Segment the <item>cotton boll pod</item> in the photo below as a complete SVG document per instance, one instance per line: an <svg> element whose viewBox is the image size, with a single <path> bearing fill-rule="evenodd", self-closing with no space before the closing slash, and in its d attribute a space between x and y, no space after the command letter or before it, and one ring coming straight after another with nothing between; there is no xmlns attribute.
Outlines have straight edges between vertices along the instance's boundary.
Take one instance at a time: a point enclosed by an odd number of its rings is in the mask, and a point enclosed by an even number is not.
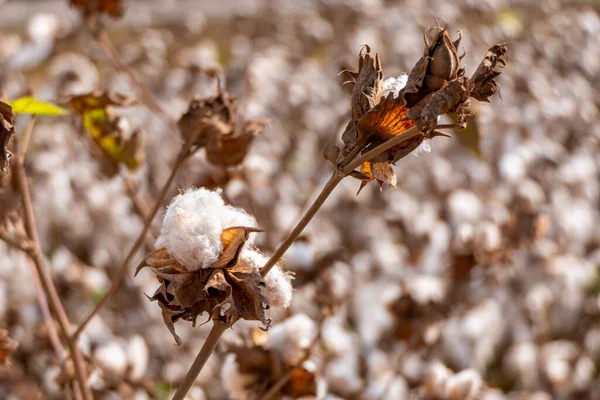
<svg viewBox="0 0 600 400"><path fill-rule="evenodd" d="M156 275L160 285L150 300L158 302L166 325L179 345L183 341L175 334L174 323L180 319L190 320L194 326L198 316L205 312L214 319L221 319L230 324L240 319L261 321L267 328L271 323L265 312L270 308L269 301L263 294L266 284L259 271L259 267L252 257L245 259L241 256L244 246L251 242L250 233L259 231L253 218L240 209L225 205L219 194L205 189L185 191L173 200L165 216L155 251L146 256L135 272L149 266ZM289 279L282 275L273 275L269 289L273 299L278 304L288 303L291 290ZM235 226L239 223L252 226Z"/></svg>

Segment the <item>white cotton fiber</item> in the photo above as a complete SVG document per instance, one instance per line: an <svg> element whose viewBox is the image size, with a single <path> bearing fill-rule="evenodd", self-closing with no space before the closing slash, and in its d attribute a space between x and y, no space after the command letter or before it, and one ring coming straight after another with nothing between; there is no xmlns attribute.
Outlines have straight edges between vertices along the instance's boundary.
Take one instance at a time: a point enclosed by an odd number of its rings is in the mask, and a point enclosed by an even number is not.
<svg viewBox="0 0 600 400"><path fill-rule="evenodd" d="M266 286L263 291L263 295L268 299L271 307L280 307L287 308L291 304L293 289L291 282L293 277L290 273L285 272L276 264L270 271L264 279ZM241 253L241 259L245 261L255 268L260 269L268 261L268 257L257 251L246 249Z"/></svg>
<svg viewBox="0 0 600 400"><path fill-rule="evenodd" d="M216 262L222 250L221 234L224 229L237 226L257 227L256 220L243 210L226 205L219 193L200 188L188 190L175 197L169 206L163 220L160 234L156 242L156 247L164 246L178 262L191 271L209 267Z"/></svg>
<svg viewBox="0 0 600 400"><path fill-rule="evenodd" d="M383 81L381 97L382 98L386 97L389 93L393 93L393 98L397 98L401 90L406 86L408 79L408 75L402 74L396 78L392 77L387 79Z"/></svg>

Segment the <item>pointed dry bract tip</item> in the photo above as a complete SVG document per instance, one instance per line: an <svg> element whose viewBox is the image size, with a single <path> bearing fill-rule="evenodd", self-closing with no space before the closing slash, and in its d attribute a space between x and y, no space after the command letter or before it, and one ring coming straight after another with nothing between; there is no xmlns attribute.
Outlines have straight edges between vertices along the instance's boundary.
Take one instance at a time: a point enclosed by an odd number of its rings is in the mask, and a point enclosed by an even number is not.
<svg viewBox="0 0 600 400"><path fill-rule="evenodd" d="M11 157L11 154L8 150L8 146L14 133L14 114L10 105L0 101L0 178L2 178L4 174L8 169L9 161Z"/></svg>

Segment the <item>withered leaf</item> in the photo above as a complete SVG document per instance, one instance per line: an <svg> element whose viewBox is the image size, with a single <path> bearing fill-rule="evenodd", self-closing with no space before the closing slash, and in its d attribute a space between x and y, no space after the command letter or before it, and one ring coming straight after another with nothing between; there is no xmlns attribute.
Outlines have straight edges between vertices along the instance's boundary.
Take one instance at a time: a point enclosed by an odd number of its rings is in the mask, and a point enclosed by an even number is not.
<svg viewBox="0 0 600 400"><path fill-rule="evenodd" d="M266 327L270 326L270 319L267 318L265 310L269 308L269 302L262 294L262 289L265 285L263 279L258 270L250 266L243 262L239 262L235 267L224 270L227 281L232 287L232 301L231 308L227 310L227 314L233 316L237 319L256 320L261 321Z"/></svg>
<svg viewBox="0 0 600 400"><path fill-rule="evenodd" d="M175 270L181 272L185 272L188 270L172 258L165 247L161 247L148 254L140 263L135 270L134 277L139 273L139 271L145 267L149 267L153 269L161 270L165 268L170 267Z"/></svg>
<svg viewBox="0 0 600 400"><path fill-rule="evenodd" d="M219 137L222 135L231 135L234 131L235 116L236 110L235 100L230 97L227 92L220 91L216 96L205 98L192 100L185 114L184 113L178 122L179 130L184 140L188 140L194 136L194 145L201 147L206 146L212 137Z"/></svg>
<svg viewBox="0 0 600 400"><path fill-rule="evenodd" d="M462 100L466 100L466 90L464 86L464 78L459 78L448 83L444 87L428 96L420 103L416 106L410 109L407 116L414 121L419 129L424 132L429 133L435 129L438 117L446 113L458 104Z"/></svg>
<svg viewBox="0 0 600 400"><path fill-rule="evenodd" d="M269 121L264 120L242 121L238 119L235 100L227 92L220 90L216 96L193 100L178 122L178 126L183 139L187 141L192 139L195 150L206 147L207 157L212 164L227 167L238 165L242 163L255 137L262 132Z"/></svg>
<svg viewBox="0 0 600 400"><path fill-rule="evenodd" d="M120 118L112 112L111 107L133 105L133 100L117 94L111 95L105 92L95 91L85 94L72 97L70 103L75 112L81 116L83 124L93 141L102 152L105 159L111 163L115 172L117 163L122 163L130 169L136 169L143 161L144 157L140 132L134 132L130 137L126 138L119 123Z"/></svg>
<svg viewBox="0 0 600 400"><path fill-rule="evenodd" d="M480 101L489 102L489 98L498 91L498 85L494 79L501 74L496 69L496 65L504 66L506 63L504 59L507 53L507 48L505 42L491 47L473 75L468 82L468 88L470 92L470 96Z"/></svg>
<svg viewBox="0 0 600 400"><path fill-rule="evenodd" d="M359 54L359 66L357 72L352 74L356 79L353 89L351 107L352 107L352 120L357 121L370 109L377 103L377 94L381 91L383 79L383 73L378 53L373 57L370 51L370 47L365 45Z"/></svg>
<svg viewBox="0 0 600 400"><path fill-rule="evenodd" d="M241 130L228 134L217 135L209 138L206 146L207 158L213 164L227 167L241 164L246 156L253 141L264 128L267 124L267 120L258 120L254 121L247 121Z"/></svg>
<svg viewBox="0 0 600 400"><path fill-rule="evenodd" d="M14 133L14 114L10 105L0 101L0 177L7 171L11 154L8 150L8 146Z"/></svg>

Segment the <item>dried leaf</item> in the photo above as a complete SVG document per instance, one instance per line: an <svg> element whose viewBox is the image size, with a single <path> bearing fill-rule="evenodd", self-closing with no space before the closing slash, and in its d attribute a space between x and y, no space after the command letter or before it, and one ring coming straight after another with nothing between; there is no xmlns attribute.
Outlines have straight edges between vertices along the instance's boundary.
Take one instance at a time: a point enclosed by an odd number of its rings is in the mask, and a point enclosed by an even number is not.
<svg viewBox="0 0 600 400"><path fill-rule="evenodd" d="M352 74L356 79L353 90L351 103L352 111L352 120L357 121L378 102L377 95L381 90L383 79L383 73L378 54L376 54L374 58L370 52L370 47L365 45L359 54L359 64L358 71ZM366 52L362 52L366 49Z"/></svg>
<svg viewBox="0 0 600 400"><path fill-rule="evenodd" d="M241 132L235 132L231 134L226 134L211 136L208 140L206 147L207 157L212 164L226 167L241 164L246 156L252 143L257 135L263 130L267 123L265 120L259 120L255 121L247 121Z"/></svg>
<svg viewBox="0 0 600 400"><path fill-rule="evenodd" d="M2 173L7 171L11 154L8 150L8 146L14 133L14 114L10 105L0 101L0 177Z"/></svg>
<svg viewBox="0 0 600 400"><path fill-rule="evenodd" d="M505 66L506 62L504 59L507 53L507 48L505 42L494 46L488 50L486 55L471 78L468 80L468 87L470 92L470 96L480 101L489 102L489 98L498 91L498 85L494 79L500 75L500 72L496 70L497 65Z"/></svg>
<svg viewBox="0 0 600 400"><path fill-rule="evenodd" d="M122 163L132 170L140 166L144 159L141 134L136 131L129 138L125 138L120 126L118 117L112 113L109 107L132 105L133 101L123 96L97 92L92 92L87 94L73 97L70 101L71 106L82 118L83 124L91 137L107 159L114 164Z"/></svg>
<svg viewBox="0 0 600 400"><path fill-rule="evenodd" d="M263 279L258 270L248 265L243 262L239 262L235 267L224 270L227 281L232 287L232 306L226 313L236 319L256 320L261 321L266 327L270 326L270 320L266 316L266 310L270 307L268 301L262 294L262 289L265 285Z"/></svg>
<svg viewBox="0 0 600 400"><path fill-rule="evenodd" d="M194 137L194 145L200 147L206 146L211 138L219 138L223 135L233 135L236 109L234 100L225 92L220 91L217 96L206 98L192 100L186 113L182 115L178 123L179 130L184 140Z"/></svg>
<svg viewBox="0 0 600 400"><path fill-rule="evenodd" d="M408 117L415 122L418 128L422 131L428 133L434 130L437 125L438 117L448 112L460 102L466 100L466 90L464 86L464 78L459 78L450 82L441 89L433 93L427 97L420 103L416 106L410 109L408 113Z"/></svg>

